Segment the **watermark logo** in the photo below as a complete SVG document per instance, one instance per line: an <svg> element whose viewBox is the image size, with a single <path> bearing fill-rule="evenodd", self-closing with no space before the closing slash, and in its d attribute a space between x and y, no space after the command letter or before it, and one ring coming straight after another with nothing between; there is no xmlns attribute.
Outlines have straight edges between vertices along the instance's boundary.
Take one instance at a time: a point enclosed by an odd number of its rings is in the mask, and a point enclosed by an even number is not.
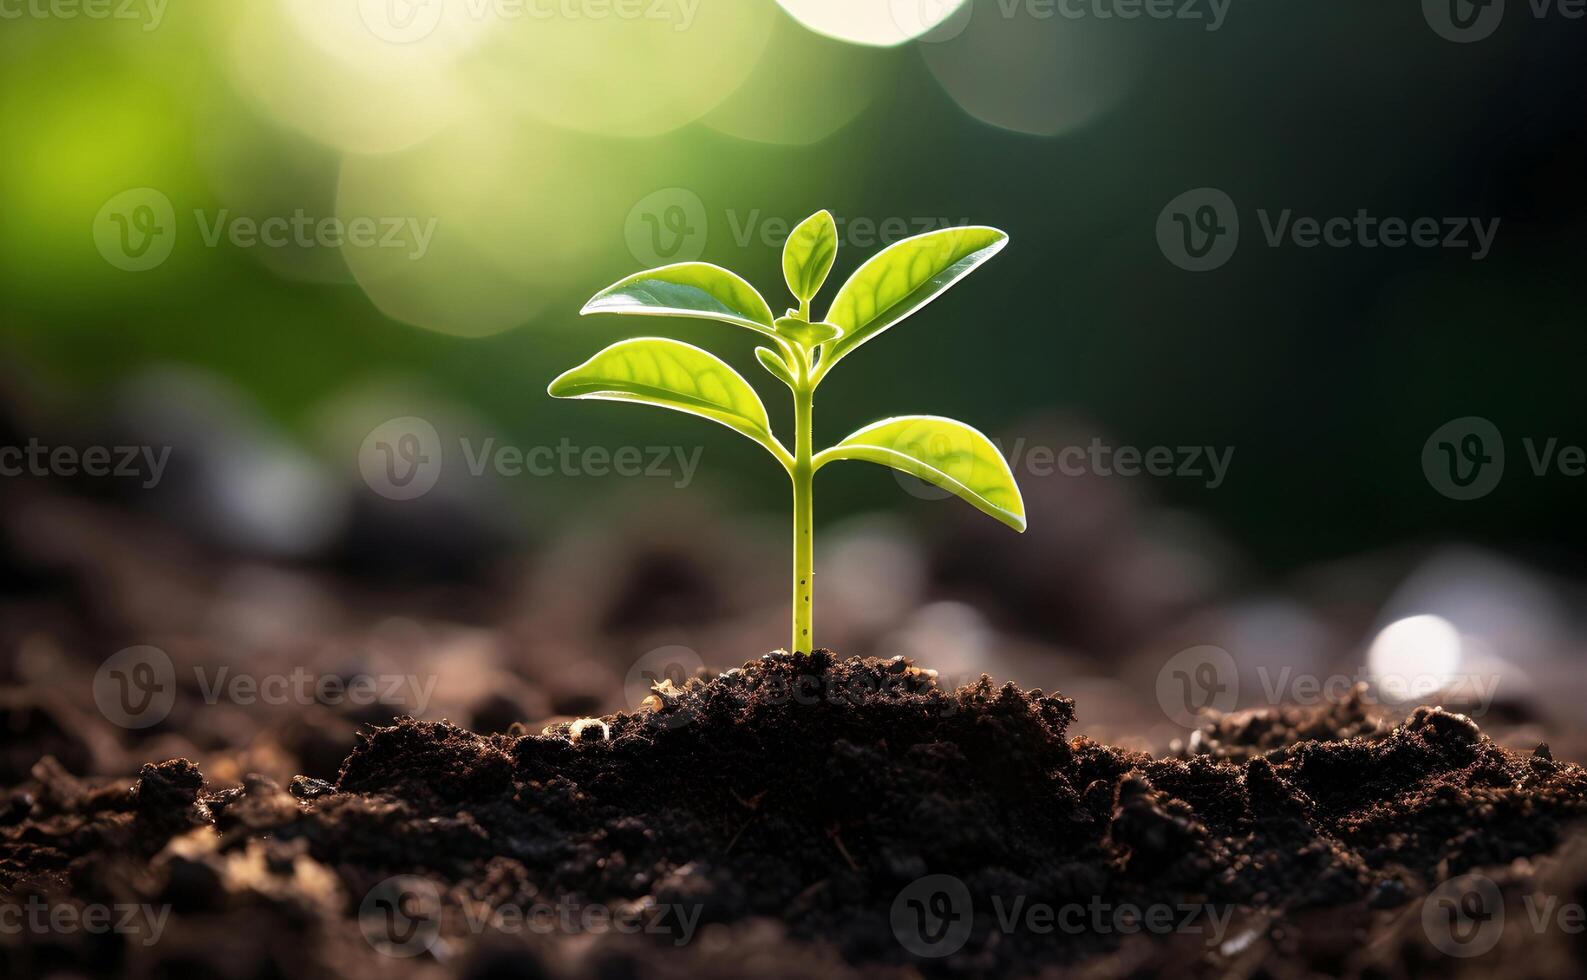
<svg viewBox="0 0 1587 980"><path fill-rule="evenodd" d="M1229 195L1216 188L1204 187L1185 192L1168 203L1157 218L1156 235L1160 250L1171 263L1189 272L1207 272L1221 267L1230 260L1238 247L1240 232L1239 213Z"/></svg>
<svg viewBox="0 0 1587 980"><path fill-rule="evenodd" d="M919 878L901 890L892 904L890 917L894 935L902 946L914 955L927 958L938 958L950 955L962 949L970 937L973 925L973 903L966 884L953 875L935 874Z"/></svg>
<svg viewBox="0 0 1587 980"><path fill-rule="evenodd" d="M359 470L366 484L378 494L392 500L409 500L424 496L434 488L442 472L444 456L439 434L430 421L412 416L391 419L374 428L363 441L358 454Z"/></svg>
<svg viewBox="0 0 1587 980"><path fill-rule="evenodd" d="M365 26L378 38L389 43L403 45L416 43L430 37L439 26L445 13L445 0L358 0L359 14Z"/></svg>
<svg viewBox="0 0 1587 980"><path fill-rule="evenodd" d="M1424 899L1421 910L1422 927L1430 942L1440 951L1452 957L1467 958L1481 956L1494 948L1505 930L1505 910L1503 897L1498 887L1491 879L1479 874L1468 874L1451 879L1441 884Z"/></svg>
<svg viewBox="0 0 1587 980"><path fill-rule="evenodd" d="M290 214L259 218L235 215L228 208L212 213L196 208L192 213L200 241L206 248L217 248L224 242L239 249L340 248L403 250L410 261L423 260L432 242L439 220L396 216L313 217L301 208ZM164 193L152 188L137 188L119 193L104 203L93 222L92 233L97 250L108 264L128 272L146 272L168 261L178 239L178 222L172 203Z"/></svg>
<svg viewBox="0 0 1587 980"><path fill-rule="evenodd" d="M345 247L364 250L404 251L408 260L419 261L426 257L439 221L433 216L421 222L418 218L397 216L314 217L301 208L288 215L277 215L260 219L244 215L235 215L227 208L211 214L196 209L193 214L203 245L214 249L224 241L239 249L269 248L338 249Z"/></svg>
<svg viewBox="0 0 1587 980"><path fill-rule="evenodd" d="M477 23L563 20L574 21L650 21L671 23L675 31L686 31L693 25L702 0L359 0L359 14L367 29L380 40L399 45L413 44L431 37L445 21L454 26L466 21Z"/></svg>
<svg viewBox="0 0 1587 980"><path fill-rule="evenodd" d="M212 668L202 665L193 667L194 684L203 703L212 706L225 702L240 706L266 705L333 706L401 706L406 714L424 715L439 680L438 676L360 673L349 677L339 673L313 673L300 665L287 672L259 673L236 670L227 664ZM106 660L96 674L93 689L94 699L102 714L115 725L135 730L151 727L168 717L175 703L177 675L171 657L154 646L135 646L120 651Z"/></svg>
<svg viewBox="0 0 1587 980"><path fill-rule="evenodd" d="M893 22L904 34L926 43L940 43L949 41L961 35L969 24L977 4L977 0L889 0L889 9Z"/></svg>
<svg viewBox="0 0 1587 980"><path fill-rule="evenodd" d="M134 938L142 947L152 947L160 941L172 910L172 906L124 903L102 904L49 903L36 894L21 903L0 903L0 935L13 936L27 934L35 936L94 935L116 935Z"/></svg>
<svg viewBox="0 0 1587 980"><path fill-rule="evenodd" d="M1237 706L1240 687L1238 669L1232 656L1219 646L1203 645L1180 651L1168 659L1158 673L1156 688L1158 702L1167 717L1180 727L1195 728L1201 724L1201 715L1208 711L1229 712Z"/></svg>
<svg viewBox="0 0 1587 980"><path fill-rule="evenodd" d="M132 21L141 22L144 33L156 31L163 23L169 0L0 0L0 21L27 19L40 20L65 20Z"/></svg>
<svg viewBox="0 0 1587 980"><path fill-rule="evenodd" d="M1021 436L1009 442L993 438L992 443L1016 476L1034 479L1069 477L1184 479L1195 480L1210 491L1222 487L1231 469L1234 446L1155 446L1111 445L1094 436L1088 443L1057 446L1033 443ZM922 441L936 458L973 459L976 445L971 437L932 429L924 422L921 429L905 429L898 437L899 444L912 443L911 435L919 431L928 433ZM952 496L949 492L901 470L891 469L895 480L906 493L923 500L938 500Z"/></svg>
<svg viewBox="0 0 1587 980"><path fill-rule="evenodd" d="M145 187L124 191L107 200L94 219L92 231L96 248L107 263L126 272L144 272L160 266L170 257L176 241L176 220L174 208L169 198L160 191Z"/></svg>
<svg viewBox="0 0 1587 980"><path fill-rule="evenodd" d="M923 421L910 425L893 436L893 445L909 448L910 455L918 452L925 457L941 460L953 459L974 460L977 447L977 441L962 429L947 429L930 421ZM888 467L896 482L907 493L922 500L940 500L953 496L950 492L898 468ZM949 474L956 477L963 474Z"/></svg>
<svg viewBox="0 0 1587 980"><path fill-rule="evenodd" d="M1482 261L1490 255L1503 219L1469 216L1421 217L1378 216L1361 207L1353 215L1299 215L1292 209L1256 209L1263 244L1270 249L1386 249L1415 248L1467 252L1471 261ZM1178 268L1197 273L1218 269L1231 259L1240 241L1241 222L1237 207L1228 195L1217 188L1199 188L1178 196L1161 211L1156 224L1157 241L1164 256Z"/></svg>
<svg viewBox="0 0 1587 980"><path fill-rule="evenodd" d="M625 218L624 235L631 254L642 266L653 266L698 260L706 249L714 230L725 230L734 248L745 250L757 246L781 250L799 221L757 209L727 208L716 214L709 212L700 196L687 188L675 187L655 191L638 201ZM940 216L892 216L834 215L839 241L844 247L865 251L888 246L911 237L973 224L969 219Z"/></svg>
<svg viewBox="0 0 1587 980"><path fill-rule="evenodd" d="M32 436L25 446L0 446L0 477L72 478L82 476L97 479L136 479L143 490L153 489L160 483L173 447L95 445L81 448L70 446L48 446Z"/></svg>
<svg viewBox="0 0 1587 980"><path fill-rule="evenodd" d="M1494 490L1506 473L1506 443L1497 427L1490 420L1472 416L1453 420L1439 427L1424 444L1421 459L1424 476L1437 492L1452 499L1465 501L1482 498ZM1587 477L1587 446L1563 441L1557 436L1528 436L1520 438L1524 471L1539 479L1554 476L1576 479Z"/></svg>
<svg viewBox="0 0 1587 980"><path fill-rule="evenodd" d="M430 950L438 940L441 920L442 902L440 891L434 883L422 877L403 875L384 879L368 892L360 905L359 926L366 940L378 953L397 958L413 958Z"/></svg>
<svg viewBox="0 0 1587 980"><path fill-rule="evenodd" d="M650 267L697 260L703 254L709 234L709 221L705 205L697 194L687 188L673 187L654 191L635 204L625 220L625 239L631 254L642 266Z"/></svg>
<svg viewBox="0 0 1587 980"><path fill-rule="evenodd" d="M1095 894L1086 901L1054 904L1022 894L990 896L992 928L1003 935L1131 935L1136 934L1200 936L1209 948L1222 944L1235 908L1201 903L1118 903ZM897 894L889 914L895 937L904 948L918 957L937 958L951 955L966 946L974 926L974 907L966 884L952 875L934 874L917 879Z"/></svg>
<svg viewBox="0 0 1587 980"><path fill-rule="evenodd" d="M96 673L93 685L93 697L100 711L111 723L130 730L142 730L158 724L168 717L175 703L176 677L174 664L165 652L156 647L143 645L123 649L106 660Z"/></svg>
<svg viewBox="0 0 1587 980"><path fill-rule="evenodd" d="M579 446L564 436L557 444L517 445L503 443L493 436L477 440L466 436L458 438L459 455L470 477L482 478L490 474L500 477L640 478L669 480L676 490L690 486L703 456L704 446L661 445ZM369 433L359 449L358 466L365 483L378 494L391 500L412 500L433 491L443 473L446 454L436 428L422 417L403 417L384 422Z"/></svg>
<svg viewBox="0 0 1587 980"><path fill-rule="evenodd" d="M490 904L463 902L450 922L470 935L587 935L610 933L667 937L678 947L693 941L704 906L647 901L613 904L580 902L563 895L554 901ZM359 909L359 926L369 944L380 953L398 958L413 958L429 951L445 953L440 936L443 908L442 893L435 883L419 876L405 875L385 879L367 893Z"/></svg>
<svg viewBox="0 0 1587 980"><path fill-rule="evenodd" d="M1506 0L1423 0L1423 11L1428 24L1437 35L1446 40L1463 44L1485 40L1495 33L1506 15ZM1570 21L1580 21L1587 17L1587 4L1580 0L1527 0L1526 11L1534 20L1539 22L1555 18Z"/></svg>
<svg viewBox="0 0 1587 980"><path fill-rule="evenodd" d="M1434 32L1443 39L1458 43L1470 43L1486 39L1496 31L1503 19L1505 11L1505 0L1422 0L1424 17Z"/></svg>
<svg viewBox="0 0 1587 980"><path fill-rule="evenodd" d="M1010 20L1020 18L1038 24L1061 19L1067 21L1183 21L1201 23L1206 32L1217 32L1224 24L1233 0L963 0L962 6L958 0L889 0L894 22L901 30L925 43L940 43L954 39L964 32L974 13Z"/></svg>
<svg viewBox="0 0 1587 980"><path fill-rule="evenodd" d="M1424 443L1421 458L1423 473L1430 485L1440 494L1453 500L1468 501L1485 497L1497 487L1503 476L1505 465L1505 451L1503 439L1497 427L1485 418L1471 416L1452 420L1439 427Z"/></svg>
<svg viewBox="0 0 1587 980"><path fill-rule="evenodd" d="M839 242L843 247L864 250L888 246L913 236L971 225L971 220L962 217L957 219L941 216L850 216L834 215ZM769 215L756 208L743 213L736 209L728 209L723 216L735 247L746 250L758 240L761 246L771 249L783 248L797 223L776 215Z"/></svg>
<svg viewBox="0 0 1587 980"><path fill-rule="evenodd" d="M647 706L660 709L665 708L665 697L654 690L660 684L664 691L681 690L687 680L697 675L705 666L697 651L683 645L668 645L651 650L638 659L630 668L625 678L624 690L626 703L632 712ZM657 710L653 716L663 727L674 728L685 726L693 720L693 712L681 710Z"/></svg>

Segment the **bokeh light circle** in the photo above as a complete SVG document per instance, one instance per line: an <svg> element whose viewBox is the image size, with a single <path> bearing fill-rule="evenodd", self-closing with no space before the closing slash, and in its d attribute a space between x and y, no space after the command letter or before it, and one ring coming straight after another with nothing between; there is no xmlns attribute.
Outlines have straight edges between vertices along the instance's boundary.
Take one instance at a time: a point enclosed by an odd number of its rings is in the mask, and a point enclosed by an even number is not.
<svg viewBox="0 0 1587 980"><path fill-rule="evenodd" d="M852 43L884 47L900 45L925 34L955 15L967 0L776 0L788 13L811 30L823 35Z"/></svg>
<svg viewBox="0 0 1587 980"><path fill-rule="evenodd" d="M783 145L808 145L822 141L844 127L869 107L895 74L900 53L843 43L810 31L787 17L780 17L775 33L755 68L742 85L702 120L705 124L725 134L758 142ZM790 98L790 79L797 79L798 97Z"/></svg>
<svg viewBox="0 0 1587 980"><path fill-rule="evenodd" d="M561 0L550 8L527 5L534 13L502 20L466 66L466 79L485 97L528 118L576 131L629 138L647 138L667 133L700 118L728 97L751 75L770 39L777 13L769 0L655 0L642 4L615 4L605 0Z"/></svg>
<svg viewBox="0 0 1587 980"><path fill-rule="evenodd" d="M995 0L970 0L974 5L969 17L941 35L927 34L917 46L925 63L949 95L969 114L989 124L1030 135L1053 136L1069 133L1097 119L1121 103L1133 87L1144 59L1132 24L1100 21L1094 17L1035 16L1028 4L1007 8Z"/></svg>

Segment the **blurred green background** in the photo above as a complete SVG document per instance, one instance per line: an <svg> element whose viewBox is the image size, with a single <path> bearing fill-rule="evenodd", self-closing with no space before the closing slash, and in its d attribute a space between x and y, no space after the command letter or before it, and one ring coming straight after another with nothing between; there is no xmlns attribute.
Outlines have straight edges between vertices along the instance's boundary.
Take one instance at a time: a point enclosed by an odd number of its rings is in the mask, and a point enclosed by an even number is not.
<svg viewBox="0 0 1587 980"><path fill-rule="evenodd" d="M595 1L123 0L101 7L9 1L0 31L0 337L12 399L61 418L115 419L118 385L154 367L195 368L242 391L280 431L356 481L358 440L384 417L454 413L516 445L702 445L701 473L729 507L782 520L787 486L759 450L721 427L626 407L551 402L548 379L637 328L709 346L743 370L786 425L786 395L753 364L751 337L721 325L578 318L578 307L598 288L649 263L699 257L741 272L781 307L778 230L825 206L845 224L835 281L886 242L882 232L969 221L1008 229L1012 247L938 303L848 361L820 393L817 439L830 441L880 416L918 411L961 417L1004 441L1041 438L1046 417L1115 445L1234 447L1228 480L1140 479L1143 493L1203 516L1271 572L1406 540L1472 538L1567 568L1584 552L1580 478L1530 473L1520 438L1587 442L1580 406L1587 227L1587 24L1515 4L1493 36L1465 45L1440 37L1418 5L1239 2L1222 9L1175 0L1175 17L1102 17L1110 5L895 0L649 0L636 6ZM1437 248L1267 247L1258 211L1299 215L1501 219L1491 254ZM1422 473L1422 444L1445 421L1472 414L1492 420L1508 440L1510 476L1482 501L1456 502L1435 493ZM1155 231L1165 204L1201 186L1223 189L1238 206L1243 237L1226 266L1192 274L1166 260ZM400 247L206 243L206 229L297 216L401 222ZM588 476L510 481L512 504L532 528L552 526L625 489ZM852 467L822 476L818 520L878 507L933 515L881 470ZM131 236L155 227L170 255L142 272L114 261L117 206ZM642 490L658 498L695 492L652 480ZM170 215L125 208L166 199Z"/></svg>

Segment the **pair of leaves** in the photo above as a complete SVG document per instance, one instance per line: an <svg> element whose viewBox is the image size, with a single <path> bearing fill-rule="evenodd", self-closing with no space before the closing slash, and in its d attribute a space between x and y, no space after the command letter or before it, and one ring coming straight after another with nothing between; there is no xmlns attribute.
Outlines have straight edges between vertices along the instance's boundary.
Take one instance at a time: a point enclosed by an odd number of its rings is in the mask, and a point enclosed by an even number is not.
<svg viewBox="0 0 1587 980"><path fill-rule="evenodd" d="M736 371L707 352L679 341L657 338L641 338L618 343L552 382L549 394L561 398L640 402L691 414L721 423L758 442L789 464L788 454L771 433L767 412L757 394ZM856 432L814 458L815 469L837 460L859 460L891 467L953 493L1019 532L1026 528L1023 502L1007 462L984 434L955 420L931 416L907 416L881 421Z"/></svg>
<svg viewBox="0 0 1587 980"><path fill-rule="evenodd" d="M790 387L796 387L795 368L782 353L821 347L819 366L809 382L813 387L841 358L922 307L1002 249L1008 237L997 229L978 227L946 229L897 242L864 264L841 288L825 322L810 322L802 312L826 281L836 258L838 239L835 221L825 210L804 221L791 234L783 256L785 279L803 309L775 319L767 302L748 282L727 270L705 263L685 263L637 273L600 292L581 312L673 316L719 320L777 339L776 350L761 346L754 352L763 366ZM674 340L643 338L618 343L556 379L548 390L555 397L639 402L693 414L724 424L764 446L788 468L792 457L772 433L764 405L745 379L713 354ZM1017 530L1025 530L1023 504L1009 467L984 435L960 422L929 416L909 416L870 425L817 456L817 467L838 459L856 459L893 467L953 493Z"/></svg>
<svg viewBox="0 0 1587 980"><path fill-rule="evenodd" d="M841 288L824 322L799 325L797 316L774 319L769 304L747 281L725 269L700 261L669 266L634 274L598 293L581 312L671 316L714 319L783 339L824 345L820 371L822 377L846 355L920 309L999 252L1007 243L1007 234L993 228L973 226L931 232L895 243L864 263ZM824 211L798 226L784 249L784 273L800 302L806 304L827 278L837 251L836 222Z"/></svg>

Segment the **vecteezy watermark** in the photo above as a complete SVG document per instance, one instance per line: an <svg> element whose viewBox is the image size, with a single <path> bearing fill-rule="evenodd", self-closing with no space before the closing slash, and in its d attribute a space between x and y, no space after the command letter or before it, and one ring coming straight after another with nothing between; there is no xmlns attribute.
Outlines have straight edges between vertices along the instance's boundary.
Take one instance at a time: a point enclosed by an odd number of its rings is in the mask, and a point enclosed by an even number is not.
<svg viewBox="0 0 1587 980"><path fill-rule="evenodd" d="M482 23L488 20L505 22L562 20L579 21L652 21L670 24L675 31L686 31L693 25L702 0L358 0L359 14L366 28L379 39L394 44L414 44L432 36L448 18Z"/></svg>
<svg viewBox="0 0 1587 980"><path fill-rule="evenodd" d="M0 446L0 477L86 477L98 479L136 479L142 489L153 489L161 481L172 447L132 446L47 446L36 438L30 438L25 446Z"/></svg>
<svg viewBox="0 0 1587 980"><path fill-rule="evenodd" d="M93 686L94 700L100 711L111 723L130 730L139 730L157 725L167 717L174 706L176 694L176 677L174 665L169 656L159 648L144 645L123 649L106 660L96 673Z"/></svg>
<svg viewBox="0 0 1587 980"><path fill-rule="evenodd" d="M62 902L51 903L36 894L21 902L0 902L0 935L13 936L27 935L42 937L84 934L89 935L120 935L134 938L142 946L149 947L159 942L172 910L171 906L127 903L110 904Z"/></svg>
<svg viewBox="0 0 1587 980"><path fill-rule="evenodd" d="M223 702L241 706L266 705L397 706L416 716L424 714L440 678L433 675L424 677L408 674L316 674L300 666L284 672L239 671L224 665L212 668L200 665L193 668L193 680L201 702L212 707ZM171 657L158 647L143 645L123 649L106 660L95 674L92 696L101 713L113 724L135 731L164 722L175 705L178 675Z"/></svg>
<svg viewBox="0 0 1587 980"><path fill-rule="evenodd" d="M216 248L223 240L238 248L340 248L344 245L360 249L405 250L405 257L413 261L422 260L428 252L438 221L434 216L422 221L414 217L397 216L315 217L298 208L289 216L270 216L262 219L233 215L227 208L210 215L199 209L192 212L205 247Z"/></svg>
<svg viewBox="0 0 1587 980"><path fill-rule="evenodd" d="M501 443L494 436L475 440L466 436L458 438L460 454L469 477L570 477L667 479L679 490L690 486L703 456L703 446L578 446L564 436L557 444L524 446ZM369 432L359 449L358 468L366 484L379 495L394 500L410 500L429 494L441 477L446 457L438 430L426 419L411 416L388 420Z"/></svg>
<svg viewBox="0 0 1587 980"><path fill-rule="evenodd" d="M892 904L890 918L895 937L905 949L917 956L931 958L947 956L963 948L973 931L973 902L967 886L956 877L944 873L920 877L900 891Z"/></svg>
<svg viewBox="0 0 1587 980"><path fill-rule="evenodd" d="M1457 43L1469 43L1485 40L1496 32L1505 17L1506 0L1422 0L1423 12L1428 24L1439 37ZM1587 16L1587 0L1525 0L1531 18L1540 21L1553 18L1578 22Z"/></svg>
<svg viewBox="0 0 1587 980"><path fill-rule="evenodd" d="M143 32L152 32L162 25L169 0L0 0L0 21L21 20L90 20L139 22Z"/></svg>
<svg viewBox="0 0 1587 980"><path fill-rule="evenodd" d="M1365 704L1398 707L1424 701L1446 690L1459 690L1471 704L1462 704L1461 711L1473 717L1485 716L1496 698L1501 676L1496 673L1459 672L1450 668L1403 671L1393 667L1362 665L1350 672L1341 671L1328 674L1299 671L1289 664L1275 668L1263 665L1254 668L1262 706L1284 705L1313 706L1340 702L1353 695ZM1232 655L1220 646L1200 645L1176 652L1160 667L1156 681L1156 697L1165 717L1178 726L1193 729L1202 725L1208 712L1229 713L1239 705L1242 690L1241 673Z"/></svg>
<svg viewBox="0 0 1587 980"><path fill-rule="evenodd" d="M1428 671L1408 673L1387 673L1362 665L1352 673L1339 672L1326 675L1295 671L1290 665L1276 670L1263 666L1256 669L1265 705L1290 704L1308 706L1340 702L1356 691L1363 704L1397 706L1423 701L1456 686L1474 701L1469 705L1462 705L1461 711L1472 717L1485 717L1495 698L1501 679L1499 674L1455 673Z"/></svg>
<svg viewBox="0 0 1587 980"><path fill-rule="evenodd" d="M1468 501L1485 497L1497 488L1506 470L1506 444L1496 425L1486 418L1470 416L1452 420L1439 427L1424 443L1421 455L1423 473L1429 484L1440 494L1453 500ZM1587 477L1587 446L1563 442L1557 437L1524 436L1521 440L1527 470L1537 479L1555 475L1568 478Z"/></svg>
<svg viewBox="0 0 1587 980"><path fill-rule="evenodd" d="M1501 222L1501 218L1461 217L1418 217L1378 216L1361 207L1351 216L1297 216L1291 208L1275 212L1264 208L1256 211L1264 242L1268 248L1396 249L1408 247L1468 252L1471 261L1481 261L1490 254ZM1204 187L1185 192L1168 203L1157 217L1156 236L1160 250L1171 263L1188 272L1207 272L1221 267L1232 258L1240 242L1241 218L1231 197L1218 188Z"/></svg>
<svg viewBox="0 0 1587 980"><path fill-rule="evenodd" d="M1493 880L1479 873L1469 873L1449 879L1430 892L1423 901L1421 909L1421 926L1432 945L1446 955L1458 958L1475 958L1492 951L1502 938L1508 921L1515 921L1508 915L1503 892ZM1559 896L1531 890L1519 898L1525 913L1524 926L1537 936L1553 930L1578 937L1587 931L1587 908L1578 902L1562 902Z"/></svg>
<svg viewBox="0 0 1587 980"><path fill-rule="evenodd" d="M419 876L401 875L382 880L366 893L359 910L359 929L375 951L397 958L412 958L423 954L432 948L439 936L443 909L440 890L433 882Z"/></svg>
<svg viewBox="0 0 1587 980"><path fill-rule="evenodd" d="M650 650L634 662L626 674L624 686L625 700L630 710L651 709L653 719L664 727L672 728L681 727L694 720L694 713L684 710L677 710L671 702L689 679L697 675L705 667L702 658L691 648L680 645L669 645Z"/></svg>
<svg viewBox="0 0 1587 980"><path fill-rule="evenodd" d="M1485 418L1471 416L1452 420L1434 431L1424 443L1421 458L1423 472L1430 485L1441 494L1454 500L1474 500L1492 493L1502 478L1505 465L1504 443L1497 427Z"/></svg>
<svg viewBox="0 0 1587 980"><path fill-rule="evenodd" d="M630 252L639 263L647 267L698 260L704 253L712 235L713 218L699 195L687 188L673 187L652 192L634 205L625 218L624 236ZM844 246L865 250L890 245L909 237L933 231L973 224L966 218L954 219L937 216L835 216L839 239ZM757 244L769 249L781 249L798 221L753 209L746 212L729 208L716 217L736 248L745 249Z"/></svg>
<svg viewBox="0 0 1587 980"><path fill-rule="evenodd" d="M903 31L923 43L940 43L952 40L964 32L975 17L995 16L1008 21L1023 19L1038 23L1056 20L1077 21L1182 21L1200 24L1205 32L1217 32L1224 24L1233 0L961 0L888 0L893 22Z"/></svg>
<svg viewBox="0 0 1587 980"><path fill-rule="evenodd" d="M212 213L199 208L192 212L199 241L207 248L218 248L223 242L240 249L342 248L402 250L410 261L420 261L428 253L439 219L396 216L316 217L299 208L290 215L259 217L235 215L227 208ZM178 219L169 197L153 188L136 188L115 195L101 207L91 228L96 248L107 263L123 271L140 272L154 269L169 259L178 239Z"/></svg>
<svg viewBox="0 0 1587 980"><path fill-rule="evenodd" d="M1118 903L1096 895L1085 902L1051 903L1031 900L1027 895L993 895L989 897L993 929L1005 935L1123 935L1140 934L1202 936L1208 946L1220 945L1233 915L1234 907L1197 903ZM975 906L966 883L951 874L929 874L902 888L891 905L890 918L895 938L912 955L927 958L940 958L960 951L971 938L975 925Z"/></svg>
<svg viewBox="0 0 1587 980"><path fill-rule="evenodd" d="M705 204L694 191L680 187L670 187L655 191L636 202L625 217L624 236L631 255L642 265L649 267L696 260L704 253L710 230L710 223Z"/></svg>
<svg viewBox="0 0 1587 980"><path fill-rule="evenodd" d="M1218 490L1227 478L1235 451L1233 446L1157 446L1109 445L1097 436L1084 445L1055 446L1032 443L1022 436L1011 441L991 440L1015 474L1029 478L1072 477L1187 479L1200 481L1207 490ZM895 469L894 478L906 492L920 499L935 500L950 497L949 492ZM953 435L933 432L931 449L940 458L970 458L970 447L950 445ZM907 441L907 431L899 439Z"/></svg>
<svg viewBox="0 0 1587 980"><path fill-rule="evenodd" d="M1198 728L1203 714L1209 711L1231 712L1239 702L1239 673L1233 657L1225 650L1216 646L1202 645L1180 651L1168 659L1158 673L1156 688L1158 702L1168 720L1184 728Z"/></svg>
<svg viewBox="0 0 1587 980"><path fill-rule="evenodd" d="M1425 19L1434 32L1444 39L1458 43L1468 43L1481 40L1491 36L1503 20L1505 0L1421 0Z"/></svg>
<svg viewBox="0 0 1587 980"><path fill-rule="evenodd" d="M1442 883L1424 898L1421 908L1421 923L1427 938L1441 953L1458 958L1482 956L1496 945L1504 932L1505 910L1502 893L1492 880L1479 873L1452 878Z"/></svg>
<svg viewBox="0 0 1587 980"><path fill-rule="evenodd" d="M604 933L639 934L668 937L679 947L693 941L704 906L637 902L613 905L595 902L580 902L564 897L553 902L507 903L487 906L468 901L457 903L457 915L447 920L474 937L489 932L506 935L587 935ZM433 949L441 938L444 903L441 889L432 881L412 874L383 879L366 894L359 907L359 928L370 945L380 953L399 958L413 958Z"/></svg>
<svg viewBox="0 0 1587 980"><path fill-rule="evenodd" d="M884 247L913 236L973 224L968 218L955 219L929 216L913 217L878 217L834 215L841 245L858 249ZM766 248L782 249L796 224L783 217L766 215L757 208L743 214L734 208L724 211L724 218L734 243L738 248L747 248L757 240Z"/></svg>
<svg viewBox="0 0 1587 980"><path fill-rule="evenodd" d="M173 205L166 195L152 188L134 188L120 193L107 200L96 215L92 227L93 238L97 249L106 262L117 268L130 272L141 272L160 266L169 258L176 241L176 219Z"/></svg>

